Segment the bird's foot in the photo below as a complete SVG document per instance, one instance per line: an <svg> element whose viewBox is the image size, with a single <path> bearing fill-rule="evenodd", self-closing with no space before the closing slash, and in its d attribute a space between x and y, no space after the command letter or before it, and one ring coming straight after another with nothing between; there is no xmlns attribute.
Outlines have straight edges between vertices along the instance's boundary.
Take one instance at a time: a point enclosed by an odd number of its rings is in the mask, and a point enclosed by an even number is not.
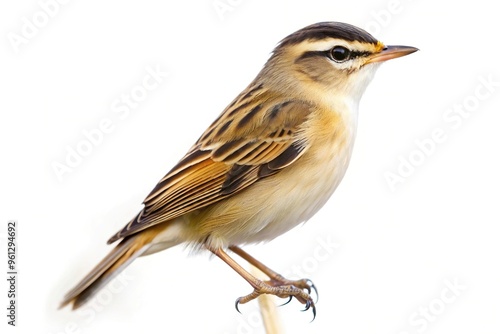
<svg viewBox="0 0 500 334"><path fill-rule="evenodd" d="M316 296L316 301L317 303L319 297L318 292L316 287L310 279L290 280L289 280L285 278L279 274L275 274L269 281L265 281L268 283L273 286L293 286L303 290L307 290L307 293L310 295L313 289Z"/></svg>
<svg viewBox="0 0 500 334"><path fill-rule="evenodd" d="M254 286L254 291L246 296L241 297L236 300L235 306L239 313L239 304L244 304L254 299L263 294L270 294L282 298L289 298L289 300L282 305L287 304L294 298L306 306L305 307L304 311L311 309L313 313L313 321L316 315L316 310L315 303L310 295L311 290L314 290L317 296L317 290L314 285L309 279L293 280L288 280L279 275L267 281L256 280Z"/></svg>

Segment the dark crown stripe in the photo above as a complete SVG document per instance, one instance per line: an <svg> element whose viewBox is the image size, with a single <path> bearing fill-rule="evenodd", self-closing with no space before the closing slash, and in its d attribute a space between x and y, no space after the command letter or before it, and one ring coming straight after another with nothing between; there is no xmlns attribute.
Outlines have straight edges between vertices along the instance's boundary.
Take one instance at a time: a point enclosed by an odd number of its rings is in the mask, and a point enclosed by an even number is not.
<svg viewBox="0 0 500 334"><path fill-rule="evenodd" d="M378 41L374 37L364 30L349 24L338 22L322 22L311 25L299 30L283 39L278 46L277 49L289 45L297 44L310 39L312 41L327 38L336 38L348 41L357 41L367 43L376 44Z"/></svg>

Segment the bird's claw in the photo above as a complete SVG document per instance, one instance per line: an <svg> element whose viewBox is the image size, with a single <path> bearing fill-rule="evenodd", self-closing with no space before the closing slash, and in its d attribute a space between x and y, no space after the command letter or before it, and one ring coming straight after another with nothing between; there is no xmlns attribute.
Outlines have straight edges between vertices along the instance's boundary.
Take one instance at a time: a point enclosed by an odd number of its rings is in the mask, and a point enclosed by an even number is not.
<svg viewBox="0 0 500 334"><path fill-rule="evenodd" d="M236 299L235 303L235 307L239 314L240 313L241 315L241 311L239 310L239 306L241 298L242 297L240 297Z"/></svg>
<svg viewBox="0 0 500 334"><path fill-rule="evenodd" d="M316 314L316 308L314 302L313 303L312 299L308 299L306 302L305 308L301 311L303 312L308 311L306 310L312 309L313 315L313 320L312 318L311 322L315 320Z"/></svg>
<svg viewBox="0 0 500 334"><path fill-rule="evenodd" d="M291 296L289 296L289 299L284 303L278 306L280 307L286 305L291 301L293 297Z"/></svg>
<svg viewBox="0 0 500 334"><path fill-rule="evenodd" d="M307 311L311 306L312 302L309 300L307 300L304 310L301 311Z"/></svg>
<svg viewBox="0 0 500 334"><path fill-rule="evenodd" d="M307 279L308 284L309 288L307 289L309 294L310 294L313 289L316 296L316 300L315 303L317 303L319 299L319 296L317 288L313 282L309 279Z"/></svg>

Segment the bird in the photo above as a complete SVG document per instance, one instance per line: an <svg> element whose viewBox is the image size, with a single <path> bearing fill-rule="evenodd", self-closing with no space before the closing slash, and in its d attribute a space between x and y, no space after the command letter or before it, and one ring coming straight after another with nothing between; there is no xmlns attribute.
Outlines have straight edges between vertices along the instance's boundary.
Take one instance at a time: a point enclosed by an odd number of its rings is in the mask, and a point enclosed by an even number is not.
<svg viewBox="0 0 500 334"><path fill-rule="evenodd" d="M310 219L327 201L340 183L348 167L356 135L359 101L380 64L386 61L413 53L418 48L407 46L387 46L362 29L350 24L339 22L320 22L305 27L289 35L280 41L257 76L222 112L174 167L162 178L145 199L141 211L120 230L108 240L108 244L117 243L108 255L63 298L61 307L71 304L73 309L77 309L89 300L114 277L135 259L182 244L196 251L209 251L226 263L254 288L252 292L236 299L235 308L265 294L297 300L316 315L316 306L311 294L316 288L310 279L288 280L240 248L245 245L269 241ZM269 280L257 279L229 254L235 254L264 273Z"/></svg>

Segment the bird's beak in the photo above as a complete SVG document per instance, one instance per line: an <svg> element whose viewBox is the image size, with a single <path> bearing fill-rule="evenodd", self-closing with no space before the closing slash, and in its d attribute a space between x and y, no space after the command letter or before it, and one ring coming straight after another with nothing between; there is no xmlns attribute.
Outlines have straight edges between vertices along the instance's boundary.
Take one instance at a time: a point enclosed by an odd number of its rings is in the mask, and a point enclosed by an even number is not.
<svg viewBox="0 0 500 334"><path fill-rule="evenodd" d="M410 54L419 50L418 48L407 46L385 46L380 52L370 55L367 60L366 64L377 62L381 62L392 59L404 56Z"/></svg>

